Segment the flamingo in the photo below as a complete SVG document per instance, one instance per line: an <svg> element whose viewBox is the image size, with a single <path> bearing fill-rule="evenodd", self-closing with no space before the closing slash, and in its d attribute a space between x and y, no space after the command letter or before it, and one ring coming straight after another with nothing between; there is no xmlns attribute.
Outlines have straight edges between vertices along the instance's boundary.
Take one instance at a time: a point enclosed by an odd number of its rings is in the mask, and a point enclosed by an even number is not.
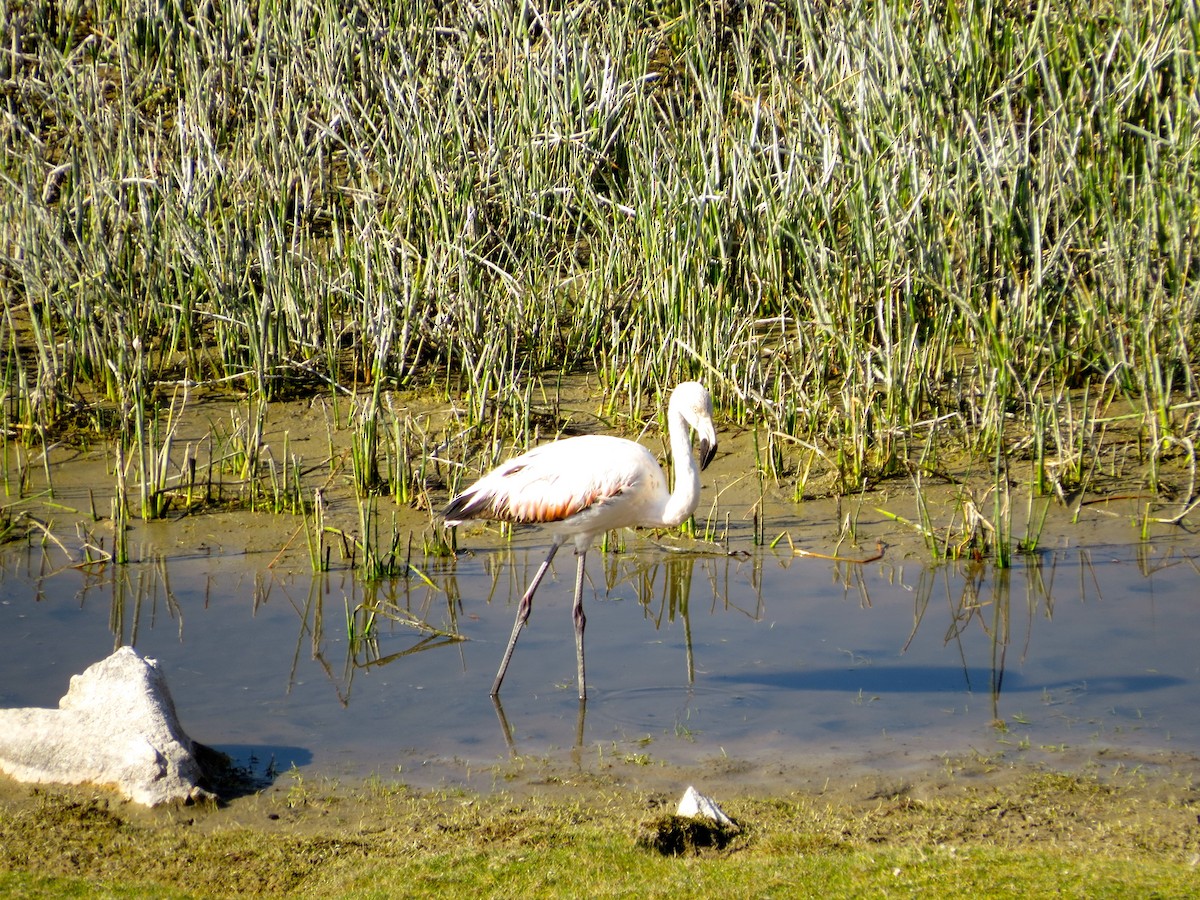
<svg viewBox="0 0 1200 900"><path fill-rule="evenodd" d="M697 381L677 384L669 399L668 418L671 452L676 471L674 489L668 492L666 476L650 450L633 441L606 435L577 436L539 446L493 469L450 501L442 514L447 528L475 518L546 525L553 538L549 552L520 600L512 633L490 692L493 698L497 697L520 633L530 617L533 595L561 545L572 538L578 559L572 612L577 652L579 700L586 700L583 636L586 622L582 602L586 554L596 537L609 530L624 527L674 527L685 521L696 510L700 492L700 472L713 459L717 446L710 392ZM699 466L692 454L689 424L699 439Z"/></svg>

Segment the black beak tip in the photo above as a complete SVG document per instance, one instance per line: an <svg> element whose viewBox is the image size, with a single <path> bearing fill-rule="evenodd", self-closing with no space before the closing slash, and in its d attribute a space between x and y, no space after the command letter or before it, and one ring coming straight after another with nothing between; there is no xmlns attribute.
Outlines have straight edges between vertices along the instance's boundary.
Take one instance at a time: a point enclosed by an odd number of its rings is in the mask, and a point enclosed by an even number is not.
<svg viewBox="0 0 1200 900"><path fill-rule="evenodd" d="M699 443L699 462L701 470L705 469L712 460L715 455L717 448L717 443L710 444L707 440L701 439Z"/></svg>

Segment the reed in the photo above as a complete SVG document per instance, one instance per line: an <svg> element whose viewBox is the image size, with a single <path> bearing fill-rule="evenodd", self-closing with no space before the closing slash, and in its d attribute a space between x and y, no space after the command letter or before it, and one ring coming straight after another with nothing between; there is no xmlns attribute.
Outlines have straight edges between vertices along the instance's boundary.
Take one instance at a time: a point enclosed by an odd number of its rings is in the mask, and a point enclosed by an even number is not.
<svg viewBox="0 0 1200 900"><path fill-rule="evenodd" d="M13 4L0 22L7 109L0 177L0 339L6 431L30 447L40 434L69 433L79 406L132 398L141 424L171 402L155 388L187 375L199 390L235 385L249 396L241 481L259 477L262 425L269 401L300 391L355 397L354 477L360 491L389 489L403 503L421 489L414 454L431 448L383 415L391 388L420 388L459 400L475 448L529 444L538 378L592 371L610 402L640 424L674 380L704 376L729 422L763 429L759 468L800 496L819 474L844 493L908 471L930 444L961 446L983 462L1030 451L1042 461L1035 490L1059 495L1088 481L1123 438L1102 427L1118 407L1130 417L1153 488L1184 437L1194 443L1200 315L1195 237L1200 230L1200 16L1194 3L980 4L647 2L615 8L588 2L535 12L529 4L416 1L375 7L314 0L279 5L237 0L210 12L179 3L83 0L56 8ZM143 514L155 515L162 469L149 451L142 466Z"/></svg>
<svg viewBox="0 0 1200 900"><path fill-rule="evenodd" d="M381 528L379 516L378 498L372 495L358 498L359 529L356 542L358 554L357 571L364 580L371 581L408 574L409 566L401 557L402 539L393 517L390 527Z"/></svg>
<svg viewBox="0 0 1200 900"><path fill-rule="evenodd" d="M326 542L326 532L325 517L326 513L324 496L322 490L316 490L311 506L302 508L301 514L307 552L313 574L329 571L331 547Z"/></svg>

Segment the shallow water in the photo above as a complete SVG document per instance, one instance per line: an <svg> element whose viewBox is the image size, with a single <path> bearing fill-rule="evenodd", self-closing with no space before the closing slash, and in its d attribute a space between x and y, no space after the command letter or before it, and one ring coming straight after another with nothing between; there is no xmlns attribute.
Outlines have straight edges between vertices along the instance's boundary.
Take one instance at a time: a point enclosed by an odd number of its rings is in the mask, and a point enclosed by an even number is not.
<svg viewBox="0 0 1200 900"><path fill-rule="evenodd" d="M1003 572L991 566L931 565L893 553L862 565L760 550L734 557L674 554L638 537L619 555L590 554L585 595L589 699L583 716L576 695L570 604L575 559L563 554L541 589L505 680L500 708L488 696L521 590L544 554L544 538L531 531L496 549L477 549L425 569L430 584L415 576L367 590L346 571L321 576L270 569L274 553L191 552L87 574L42 548L8 548L0 558L0 707L55 706L73 675L126 642L161 662L186 731L262 773L291 769L346 777L376 773L426 786L498 770L515 755L539 758L573 754L580 764L700 763L726 758L766 766L817 759L886 768L933 760L944 754L1103 753L1113 748L1193 752L1200 747L1200 716L1194 702L1200 682L1200 609L1193 546L1168 539L1126 546L1054 547ZM365 604L379 607L370 639L350 640L348 612L362 628ZM384 615L401 611L463 641L434 637Z"/></svg>

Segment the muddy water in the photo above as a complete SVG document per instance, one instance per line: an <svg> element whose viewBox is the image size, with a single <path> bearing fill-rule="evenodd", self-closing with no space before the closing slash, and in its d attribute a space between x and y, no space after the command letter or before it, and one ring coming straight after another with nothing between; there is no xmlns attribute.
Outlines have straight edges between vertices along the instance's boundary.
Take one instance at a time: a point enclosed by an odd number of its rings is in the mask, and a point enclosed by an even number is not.
<svg viewBox="0 0 1200 900"><path fill-rule="evenodd" d="M1200 745L1197 542L1174 531L1145 543L1103 544L1104 528L1075 526L1005 572L990 566L930 565L922 555L896 544L872 562L836 562L734 540L735 555L679 554L632 536L624 553L589 557L587 654L590 700L582 712L575 695L570 599L574 559L560 556L554 577L544 583L509 670L499 708L487 696L521 590L541 559L545 540L534 530L503 541L488 533L463 535L459 558L426 562L424 575L365 587L346 570L313 577L303 565L279 566L277 541L227 540L277 527L277 517L241 513L204 516L146 531L138 563L85 570L69 567L58 548L10 547L0 557L0 706L54 706L73 675L125 642L162 662L186 730L263 774L291 769L342 777L375 773L424 785L497 778L517 759L563 759L589 770L733 760L749 770L812 760L889 769L971 752L1001 759L1105 754L1118 749L1196 752ZM858 528L873 539L895 534L894 522L864 515ZM378 608L371 633L352 639L348 614L361 635L364 607ZM801 536L811 505L793 512L792 531ZM859 560L876 554L869 545L839 551Z"/></svg>
<svg viewBox="0 0 1200 900"><path fill-rule="evenodd" d="M1145 751L1192 755L1200 750L1198 540L1186 527L1159 524L1145 541L1134 523L1148 508L1137 470L1109 473L1105 501L1052 507L1038 552L1001 571L989 563L933 565L920 540L893 516L917 519L911 488L893 483L852 501L794 503L746 476L754 456L753 434L722 432L720 456L705 472L699 524L725 532L726 546L684 555L635 535L620 554L590 554L586 590L589 702L582 712L577 700L570 603L575 561L565 551L541 589L496 706L488 694L521 592L545 553L545 536L531 529L506 538L487 528L460 529L458 558L415 558L422 574L365 586L336 554L330 573L313 576L298 517L211 508L130 525L131 564L80 566L85 541L112 546L113 452L101 444L82 450L55 445L46 464L26 455L24 498L13 496L14 455L4 458L9 510L34 513L52 537L0 546L0 706L55 706L74 675L125 643L161 661L187 732L263 775L292 769L341 777L377 773L423 786L504 779L534 761L621 776L672 764L756 775L800 764L836 771L859 765L885 773L968 753L989 760L1089 761ZM329 526L353 534L360 521L345 462L350 417L311 401L273 408L263 430L273 459L300 459L304 494L322 489ZM239 431L248 410L205 400L175 417L175 458L194 447L201 464L226 452L215 436ZM602 429L583 384L577 399L554 402L555 428ZM428 512L380 502L380 520L413 535L416 548L434 524ZM963 502L958 488L923 489L931 522L961 522ZM431 435L447 412L396 407ZM772 550L752 541L754 511L764 516ZM444 503L444 490L434 486L427 502ZM798 556L794 548L842 558ZM1177 493L1191 494L1182 471ZM849 521L855 542L839 531Z"/></svg>

